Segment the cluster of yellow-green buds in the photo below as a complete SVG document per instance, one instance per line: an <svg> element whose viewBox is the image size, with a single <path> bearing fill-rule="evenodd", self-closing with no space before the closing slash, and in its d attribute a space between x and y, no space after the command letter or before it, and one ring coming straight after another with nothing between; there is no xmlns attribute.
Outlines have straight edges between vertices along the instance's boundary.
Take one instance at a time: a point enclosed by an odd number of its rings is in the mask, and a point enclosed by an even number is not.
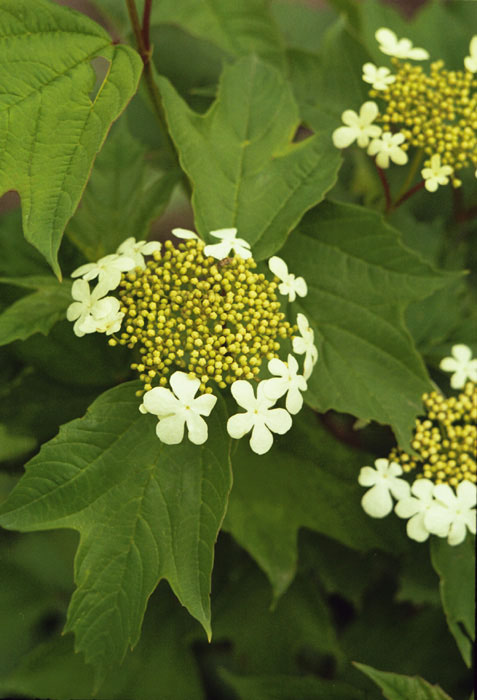
<svg viewBox="0 0 477 700"><path fill-rule="evenodd" d="M420 542L426 541L431 534L446 538L450 545L458 545L465 539L467 531L476 533L477 467L477 359L472 359L471 349L464 345L454 345L451 356L443 359L440 364L442 370L452 372L451 387L460 390L459 395L446 398L438 390L423 395L425 416L417 418L410 453L395 447L386 459L377 459L374 468L367 466L361 469L358 482L369 489L362 499L362 506L370 516L378 518L388 515L393 509L393 498L397 501L393 510L399 517L407 519L407 533L410 538ZM412 483L407 480L407 476L415 478Z"/></svg>
<svg viewBox="0 0 477 700"><path fill-rule="evenodd" d="M434 193L440 185L451 183L454 188L462 185L457 173L464 168L472 166L477 178L477 34L471 40L468 55L461 70L446 70L442 60L432 62L428 73L420 66L408 61L426 61L430 56L425 49L414 47L409 38L398 39L393 31L387 28L379 28L375 35L381 51L390 56L395 71L369 63L364 64L362 79L371 86L369 95L381 103L370 100L362 105L358 114L350 109L342 114L343 125L333 132L333 144L342 150L356 141L359 147L367 149L367 153L376 158L376 165L383 169L388 168L391 162L400 165L407 164L409 147L417 149L417 159L425 158L421 172L425 188Z"/></svg>
<svg viewBox="0 0 477 700"><path fill-rule="evenodd" d="M161 441L168 444L181 443L186 427L189 439L196 444L204 443L208 436L206 418L215 406L218 391L229 388L238 405L246 410L228 418L227 429L231 437L238 439L251 432L250 446L258 455L268 451L273 443L273 433L282 434L290 429L293 415L301 410L307 383L318 357L313 331L304 315L298 312L294 326L286 319L283 305L284 297L292 304L298 296L307 296L306 280L289 272L285 261L274 255L267 263L273 279L258 271L248 241L237 237L237 230L230 228L210 232L220 242L206 245L194 231L173 228L175 242L146 242L128 238L115 253L80 267L73 272L72 294L74 301L67 310L67 318L73 323L76 336L97 332L110 336L108 344L126 346L138 355L130 367L138 372L143 388L137 392L143 398L139 410L158 417L156 432ZM276 407L276 402L283 398L285 407ZM96 278L98 282L92 291L89 283ZM303 357L302 369L295 355Z"/></svg>

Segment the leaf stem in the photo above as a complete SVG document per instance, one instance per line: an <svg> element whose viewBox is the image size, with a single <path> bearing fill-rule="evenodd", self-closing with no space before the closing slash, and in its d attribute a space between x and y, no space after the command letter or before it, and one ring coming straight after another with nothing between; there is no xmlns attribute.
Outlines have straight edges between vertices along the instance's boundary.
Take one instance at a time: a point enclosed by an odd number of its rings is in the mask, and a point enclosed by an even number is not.
<svg viewBox="0 0 477 700"><path fill-rule="evenodd" d="M150 44L149 28L150 26L150 15L152 0L145 0L143 20L144 24L141 26L135 2L135 0L126 0L127 7L138 50L143 62L143 74L155 114L160 124L164 139L165 148L170 159L174 164L178 164L178 157L168 132L167 123L161 97L153 76L151 62L152 50Z"/></svg>
<svg viewBox="0 0 477 700"><path fill-rule="evenodd" d="M406 178L397 196L396 203L396 207L398 202L400 202L404 194L408 191L411 186L412 182L421 163L424 155L423 149L419 148L416 153L413 159L409 170Z"/></svg>
<svg viewBox="0 0 477 700"><path fill-rule="evenodd" d="M423 179L411 188L400 197L391 208L394 209L398 207L402 204L409 198L425 186L425 180Z"/></svg>
<svg viewBox="0 0 477 700"><path fill-rule="evenodd" d="M392 206L392 201L389 184L385 173L383 169L378 166L375 161L375 166L382 184L385 196L385 200L386 204L385 213L389 212Z"/></svg>

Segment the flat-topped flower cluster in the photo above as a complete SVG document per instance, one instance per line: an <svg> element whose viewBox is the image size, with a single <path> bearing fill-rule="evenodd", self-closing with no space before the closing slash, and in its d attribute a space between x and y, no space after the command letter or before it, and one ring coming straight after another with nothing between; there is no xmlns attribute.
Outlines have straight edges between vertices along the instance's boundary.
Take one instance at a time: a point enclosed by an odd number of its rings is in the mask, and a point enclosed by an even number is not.
<svg viewBox="0 0 477 700"><path fill-rule="evenodd" d="M318 358L313 331L304 315L298 312L295 326L286 321L283 300L293 303L297 296L304 297L308 290L304 279L291 273L282 258L273 255L268 264L274 276L271 280L257 268L248 242L238 237L236 228L210 232L220 242L206 245L193 230L173 229L177 244L139 241L128 237L115 253L75 269L72 290L73 302L68 309L67 318L73 322L76 336L97 332L110 336L109 345L124 345L137 351L138 359L131 364L143 383L141 411L158 417L157 435L166 445L182 442L186 428L189 440L196 444L203 444L209 435L206 420L218 400L214 390L229 388L238 405L245 410L230 417L227 424L228 434L238 439L251 432L250 446L258 455L268 451L273 443L273 433L282 434L290 429L293 415L299 412L303 404L302 395ZM97 280L93 291L88 283ZM275 406L281 398L285 407Z"/></svg>
<svg viewBox="0 0 477 700"><path fill-rule="evenodd" d="M392 163L404 166L408 161L408 149L413 146L425 158L421 172L425 187L430 192L435 192L439 186L451 182L454 187L460 187L459 171L471 165L477 171L477 35L470 40L469 55L464 58L463 70L446 70L442 60L432 62L427 74L420 65L413 65L408 61L426 61L430 56L425 49L415 47L408 38L398 39L394 32L387 28L379 28L375 35L381 51L391 57L394 73L387 67L379 67L369 62L363 65L363 81L371 85L369 96L384 103L380 107L374 100L366 101L360 108L359 113L349 109L342 113L343 125L333 132L333 144L339 148L346 148L356 141L359 147L366 148L368 155L375 156L377 167L385 169Z"/></svg>
<svg viewBox="0 0 477 700"><path fill-rule="evenodd" d="M417 419L411 446L414 452L410 454L395 447L386 459L377 459L374 469L368 466L362 468L358 480L361 485L369 488L362 500L363 509L372 517L380 518L389 514L393 508L393 497L397 502L393 509L399 517L407 519L407 533L410 538L420 542L427 540L430 534L446 537L451 545L460 544L465 538L468 529L474 535L476 531L477 465L477 359L472 359L471 349L463 345L455 345L452 349L452 356L442 360L440 366L445 371L452 372L451 387L463 390L459 395L446 398L436 391L423 395L423 401L426 414L423 419ZM406 475L415 475L412 484L406 479Z"/></svg>

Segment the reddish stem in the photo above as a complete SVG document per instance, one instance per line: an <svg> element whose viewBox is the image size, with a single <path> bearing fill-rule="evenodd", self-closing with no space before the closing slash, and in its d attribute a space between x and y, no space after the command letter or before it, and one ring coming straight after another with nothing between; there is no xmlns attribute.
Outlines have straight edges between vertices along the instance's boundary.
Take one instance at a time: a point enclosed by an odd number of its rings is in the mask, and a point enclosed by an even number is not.
<svg viewBox="0 0 477 700"><path fill-rule="evenodd" d="M405 193L401 196L393 206L393 210L398 207L417 192L422 189L425 185L425 180L422 180L412 187Z"/></svg>
<svg viewBox="0 0 477 700"><path fill-rule="evenodd" d="M148 62L151 54L150 35L150 19L152 3L152 0L145 0L143 15L142 28L141 32L142 34L146 55L143 59L143 61L145 57Z"/></svg>
<svg viewBox="0 0 477 700"><path fill-rule="evenodd" d="M460 211L456 218L457 222L465 222L477 217L477 206L473 206L467 210Z"/></svg>
<svg viewBox="0 0 477 700"><path fill-rule="evenodd" d="M379 167L375 161L375 166L377 170L380 180L382 184L385 196L386 206L385 210L387 214L390 210L392 205L392 201L389 184L384 170Z"/></svg>

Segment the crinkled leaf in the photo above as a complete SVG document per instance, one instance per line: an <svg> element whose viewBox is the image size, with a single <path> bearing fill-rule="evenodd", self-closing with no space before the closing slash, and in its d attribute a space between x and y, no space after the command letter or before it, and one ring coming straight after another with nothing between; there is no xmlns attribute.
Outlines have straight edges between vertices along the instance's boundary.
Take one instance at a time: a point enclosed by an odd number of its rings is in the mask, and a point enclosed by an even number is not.
<svg viewBox="0 0 477 700"><path fill-rule="evenodd" d="M370 678L382 689L384 697L388 700L408 700L411 698L414 700L452 700L449 695L442 690L438 685L432 685L425 680L417 676L412 677L389 672L380 671L369 666L355 662L354 665L361 671Z"/></svg>
<svg viewBox="0 0 477 700"><path fill-rule="evenodd" d="M160 85L172 137L178 149L182 165L193 184L192 201L197 229L205 238L211 230L229 227L237 227L240 235L253 245L255 259L264 258L279 248L305 211L320 201L335 181L340 157L330 140L319 132L299 143L291 143L299 122L298 109L287 82L277 71L254 57L248 57L225 69L221 81L217 100L204 116L191 111L166 79L160 79Z"/></svg>
<svg viewBox="0 0 477 700"><path fill-rule="evenodd" d="M306 527L326 535L354 549L367 550L380 547L400 549L399 534L381 525L376 529L376 523L366 515L361 506L362 489L357 482L358 471L366 462L369 456L354 452L340 443L322 428L311 411L306 411L295 418L295 424L290 433L278 440L269 453L259 456L252 453L245 438L240 442L233 456L234 482L224 527L254 558L270 579L275 597L281 596L295 576L297 560L297 537L299 528Z"/></svg>
<svg viewBox="0 0 477 700"><path fill-rule="evenodd" d="M403 312L410 301L425 297L455 278L453 274L439 272L402 244L396 231L387 225L379 214L357 206L326 202L310 214L280 253L293 273L304 276L308 284L308 295L294 304L294 309L303 312L313 327L320 358L308 383L309 390L306 397L310 405L323 412L331 408L363 418L391 425L400 443L406 445L416 416L421 410L421 395L430 388L430 382L421 358L417 353L403 321Z"/></svg>
<svg viewBox="0 0 477 700"><path fill-rule="evenodd" d="M53 277L30 277L28 278L4 278L0 280L6 283L38 289L33 293L27 295L16 301L0 315L0 345L4 345L16 340L22 340L38 332L45 334L60 320L65 317L65 312L71 301L71 283L60 283Z"/></svg>
<svg viewBox="0 0 477 700"><path fill-rule="evenodd" d="M77 650L84 652L87 662L94 664L98 677L123 658L127 648L137 644L147 600L161 578L166 578L180 601L210 634L210 582L214 543L225 512L231 478L223 407L218 405L208 420L210 435L208 442L200 448L187 441L172 447L161 444L155 434L153 417L138 413L137 383L126 383L106 392L94 402L84 417L63 426L57 438L50 441L28 465L26 473L0 510L0 522L4 527L23 531L62 528L78 529L81 538L75 562L75 579L77 586L69 607L66 630L75 632Z"/></svg>
<svg viewBox="0 0 477 700"><path fill-rule="evenodd" d="M129 47L114 44L106 31L87 17L46 0L4 0L0 9L0 86L0 193L13 188L19 192L22 202L23 227L25 236L43 255L58 275L57 253L65 226L76 209L96 155L101 147L111 123L119 116L134 93L141 73L142 63L137 53ZM90 61L101 55L110 63L106 75L95 97L90 97L95 85L95 72Z"/></svg>
<svg viewBox="0 0 477 700"><path fill-rule="evenodd" d="M314 676L287 676L283 675L269 676L239 676L228 671L222 670L221 675L229 686L233 688L240 700L298 700L317 700L317 698L326 698L326 700L365 700L364 693L345 683L321 679Z"/></svg>
<svg viewBox="0 0 477 700"><path fill-rule="evenodd" d="M146 148L130 135L125 118L122 118L113 129L96 160L94 168L77 212L67 227L67 234L70 238L89 260L95 260L114 251L127 237L134 236L138 241L147 238L151 222L161 214L167 204L173 189L181 175L177 169L164 174L159 172L146 160Z"/></svg>
<svg viewBox="0 0 477 700"><path fill-rule="evenodd" d="M475 538L468 534L466 539L460 546L449 546L446 540L434 537L431 541L431 558L433 566L440 579L440 592L443 607L449 628L455 639L458 647L467 666L470 667L472 663L472 651L475 638Z"/></svg>

